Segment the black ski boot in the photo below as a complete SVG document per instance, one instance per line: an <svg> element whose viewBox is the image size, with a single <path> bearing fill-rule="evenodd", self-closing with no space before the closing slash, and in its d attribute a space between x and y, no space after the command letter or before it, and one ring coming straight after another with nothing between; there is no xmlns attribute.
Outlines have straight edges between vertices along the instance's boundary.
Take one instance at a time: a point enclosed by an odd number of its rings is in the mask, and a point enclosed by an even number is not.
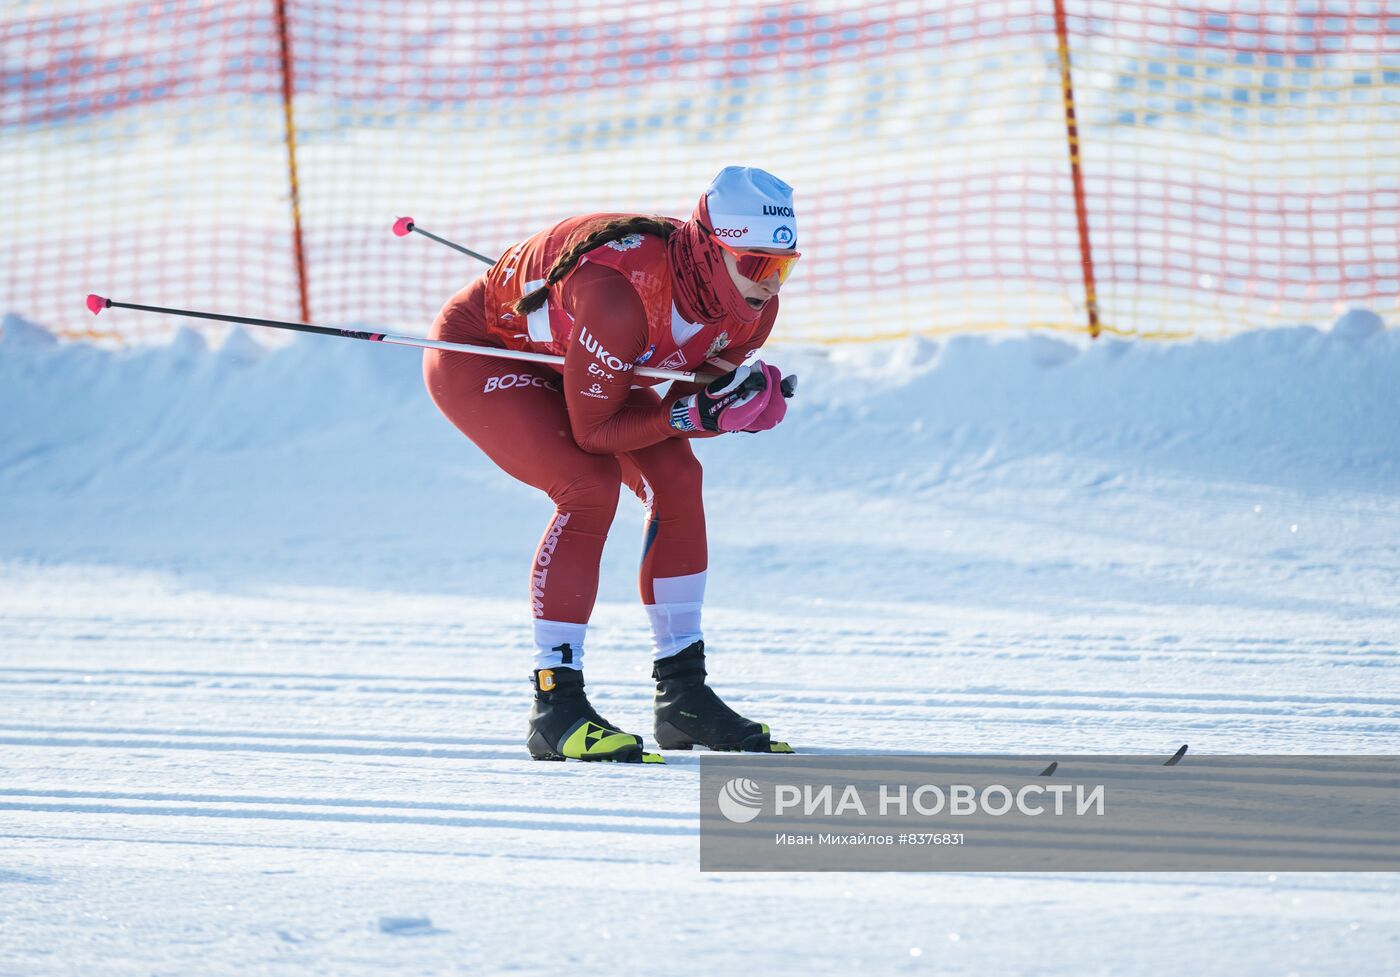
<svg viewBox="0 0 1400 977"><path fill-rule="evenodd" d="M533 674L535 694L529 721L528 749L534 760L562 760L569 758L588 761L639 762L663 762L657 754L643 754L641 736L623 732L598 714L592 707L584 692L584 680L581 670L569 668L537 669Z"/></svg>
<svg viewBox="0 0 1400 977"><path fill-rule="evenodd" d="M768 726L744 718L729 708L705 682L704 641L697 641L676 654L656 661L652 675L657 682L655 697L655 734L660 749L688 750L697 745L713 750L770 753L794 753L788 743L772 742Z"/></svg>

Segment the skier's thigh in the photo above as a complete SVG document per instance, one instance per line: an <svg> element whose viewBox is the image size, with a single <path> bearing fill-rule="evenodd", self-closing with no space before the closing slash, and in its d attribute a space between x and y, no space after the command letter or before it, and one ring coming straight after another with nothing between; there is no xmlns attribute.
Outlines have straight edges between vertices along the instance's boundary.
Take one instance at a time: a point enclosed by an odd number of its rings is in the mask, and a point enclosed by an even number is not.
<svg viewBox="0 0 1400 977"><path fill-rule="evenodd" d="M446 417L505 471L523 482L548 492L573 473L589 472L601 463L615 465L610 457L591 455L578 447L573 437L558 374L535 364L508 362L474 354L444 352L437 363L429 363L425 372L430 395Z"/></svg>

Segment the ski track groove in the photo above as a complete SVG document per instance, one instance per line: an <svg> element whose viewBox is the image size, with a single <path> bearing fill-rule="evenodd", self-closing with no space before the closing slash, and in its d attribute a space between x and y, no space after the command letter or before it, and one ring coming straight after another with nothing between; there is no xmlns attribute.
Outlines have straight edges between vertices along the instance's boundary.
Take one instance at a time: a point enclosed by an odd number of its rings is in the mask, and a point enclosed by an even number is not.
<svg viewBox="0 0 1400 977"><path fill-rule="evenodd" d="M968 641L955 644L915 641L903 646L892 641L841 643L839 635L830 634L825 646L804 651L808 657L848 660L853 656L901 658L915 662L934 660L944 663L982 661L1144 663L1177 664L1184 663L1286 667L1300 663L1311 667L1340 666L1390 667L1400 659L1400 647L1361 640L1356 642L1319 641L1307 646L1283 641L1230 641L1225 648L1171 644L1104 644L1096 649L1090 639L1076 638L1068 649L1064 637L1044 638L1009 635L987 643ZM747 654L781 657L786 655L794 640L789 636L763 641L745 637ZM412 647L416 653L449 655L462 653L463 644L406 641L401 639L392 643L395 648ZM265 640L221 643L227 649L246 648L268 653L281 649L296 650L297 646L280 640L272 647ZM300 650L342 650L361 647L345 640L302 645ZM152 653L163 641L148 637L129 640L133 651ZM180 650L193 639L184 636L163 639L172 652ZM122 639L109 636L100 639L106 651L122 651ZM502 648L502 656L519 658L527 654L528 648ZM399 677L447 684L457 680L450 676L431 678ZM20 648L19 639L9 642L0 633L0 643ZM205 650L219 646L220 642L200 641ZM227 673L230 679L240 677L240 673ZM56 640L74 640L70 635ZM31 631L24 638L36 638Z"/></svg>
<svg viewBox="0 0 1400 977"><path fill-rule="evenodd" d="M753 681L745 684L745 695L793 705L818 705L838 709L935 708L941 710L1010 710L1032 712L1083 711L1190 715L1328 717L1400 720L1400 697L1312 693L1264 694L1200 694L1109 691L1094 693L1082 690L1034 688L1001 691L930 688L915 695L904 689L851 691L810 687L797 692L780 683ZM259 687L238 683L169 684L165 683L72 683L72 694L59 683L38 682L39 691L57 690L47 701L128 702L135 698L166 698L162 696L125 696L124 690L184 690L210 694L211 700L230 695L253 701L262 694L268 703L279 701L283 693L319 693L321 698L340 700L348 694L370 697L378 696L416 698L429 702L442 697L479 697L494 701L503 697L513 702L519 699L518 681L508 690L451 690L382 686L292 685L270 684ZM330 734L325 732L289 733L250 731L240 734L259 738L368 739L422 742L421 738ZM38 729L105 732L121 731L114 727L46 726L0 723L0 730ZM650 697L630 688L609 688L607 694L610 701L631 702ZM178 727L171 729L129 729L132 734L211 735L210 731L195 732ZM430 741L447 744L479 741L438 736ZM16 703L35 703L34 695L16 697ZM212 735L240 735L235 731L218 731ZM100 696L93 694L96 689L116 690Z"/></svg>
<svg viewBox="0 0 1400 977"><path fill-rule="evenodd" d="M537 813L529 819L477 817L435 817L424 815L324 812L314 813L266 808L235 809L218 807L126 804L53 804L0 801L0 811L80 815L119 815L320 822L330 823L426 826L448 828L488 828L493 829L571 832L575 831L690 836L696 832L698 818L694 816L672 816L673 825L645 824L623 819L616 823L606 823L593 820L572 821L573 812L559 812L567 816L554 819L540 818Z"/></svg>
<svg viewBox="0 0 1400 977"><path fill-rule="evenodd" d="M456 850L365 847L319 844L312 840L291 844L239 841L215 838L195 839L135 837L129 834L115 835L21 833L0 833L0 839L41 841L168 846L221 849L225 848L290 852L322 852L373 855L400 855L439 858L499 859L549 863L561 860L594 864L628 866L658 866L669 864L668 860L650 858L643 854L625 857L586 854L576 851L553 851L537 854L508 849L471 851Z"/></svg>
<svg viewBox="0 0 1400 977"><path fill-rule="evenodd" d="M301 806L318 806L396 810L463 812L538 814L541 808L534 805L491 804L466 803L459 801L416 801L342 797L280 796L256 794L211 794L140 791L135 792L26 788L0 788L0 797L62 798L78 800L117 800L217 804L259 804ZM697 814L689 811L662 811L638 808L601 808L561 803L549 812L597 818L628 818L693 821Z"/></svg>
<svg viewBox="0 0 1400 977"><path fill-rule="evenodd" d="M343 812L312 812L251 808L187 807L125 804L19 804L0 801L0 811L92 816L119 815L150 817L235 819L254 821L294 821L333 824L407 825L437 828L483 828L527 832L557 831L682 836L694 835L697 816L675 817L676 825L649 825L620 821L616 823L556 821L537 817L526 820L481 817L461 818ZM1105 829L1101 834L1123 840L1142 839L1132 850L1147 852L1160 848L1153 841L1172 838L1175 850L1200 854L1229 853L1232 844L1257 840L1259 831L1215 830L1208 837L1151 826ZM1290 845L1299 854L1321 859L1342 854L1361 859L1373 853L1377 843L1390 838L1386 833L1319 838L1311 833L1297 834L1271 831L1270 836ZM988 826L981 829L978 835L999 848L1018 848L1035 851L1051 838L1064 847L1093 851L1099 846L1095 839L1065 840L1050 829L1028 830L1021 827ZM1185 839L1196 839L1199 844L1181 844Z"/></svg>

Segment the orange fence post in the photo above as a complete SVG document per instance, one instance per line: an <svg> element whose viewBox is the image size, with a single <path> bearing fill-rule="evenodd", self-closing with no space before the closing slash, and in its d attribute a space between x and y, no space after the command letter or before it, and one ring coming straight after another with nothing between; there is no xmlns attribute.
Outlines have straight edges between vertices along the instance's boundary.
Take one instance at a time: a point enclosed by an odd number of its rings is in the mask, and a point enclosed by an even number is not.
<svg viewBox="0 0 1400 977"><path fill-rule="evenodd" d="M282 89L288 162L290 199L293 228L293 249L296 268L301 322L311 322L309 306L299 199L294 112L293 107L294 79L285 0L276 0L276 13L280 47Z"/></svg>
<svg viewBox="0 0 1400 977"><path fill-rule="evenodd" d="M1065 112L1068 150L1074 191L1088 324L1091 337L1098 338L1101 329L1100 324L1081 164L1080 147L1073 91L1066 13L1063 0L1055 0L1054 5L1059 60Z"/></svg>

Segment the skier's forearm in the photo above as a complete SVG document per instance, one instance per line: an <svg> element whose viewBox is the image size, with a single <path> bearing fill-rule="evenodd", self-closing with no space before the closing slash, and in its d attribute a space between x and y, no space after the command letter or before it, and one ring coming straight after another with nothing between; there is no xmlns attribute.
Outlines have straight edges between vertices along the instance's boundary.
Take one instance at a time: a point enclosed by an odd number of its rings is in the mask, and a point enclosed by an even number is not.
<svg viewBox="0 0 1400 977"><path fill-rule="evenodd" d="M586 452L597 454L613 454L645 448L663 441L677 433L670 428L667 414L654 404L625 405L599 424L594 424L571 406L569 413L574 441Z"/></svg>

